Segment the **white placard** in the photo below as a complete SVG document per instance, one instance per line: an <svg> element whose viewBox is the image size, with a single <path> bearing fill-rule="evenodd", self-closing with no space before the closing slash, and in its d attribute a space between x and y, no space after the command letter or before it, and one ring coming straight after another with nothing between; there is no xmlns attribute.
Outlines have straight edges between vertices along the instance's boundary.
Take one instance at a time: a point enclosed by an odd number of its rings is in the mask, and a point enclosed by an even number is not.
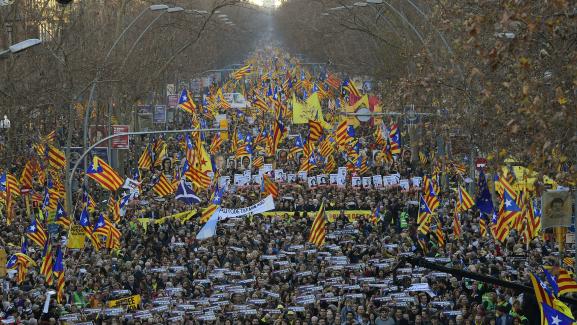
<svg viewBox="0 0 577 325"><path fill-rule="evenodd" d="M319 186L324 186L329 185L329 179L327 175L325 174L319 174L321 175L317 175L317 182Z"/></svg>
<svg viewBox="0 0 577 325"><path fill-rule="evenodd" d="M273 165L271 164L264 164L262 170L265 174L266 173L273 171Z"/></svg>
<svg viewBox="0 0 577 325"><path fill-rule="evenodd" d="M297 175L298 180L303 181L307 181L307 172L305 171L299 171Z"/></svg>
<svg viewBox="0 0 577 325"><path fill-rule="evenodd" d="M422 177L414 177L410 180L412 180L412 186L415 187L421 187L422 179Z"/></svg>
<svg viewBox="0 0 577 325"><path fill-rule="evenodd" d="M363 188L368 189L372 188L371 187L371 177L362 177L362 184Z"/></svg>
<svg viewBox="0 0 577 325"><path fill-rule="evenodd" d="M292 183L296 182L296 174L287 174L287 181L288 183Z"/></svg>
<svg viewBox="0 0 577 325"><path fill-rule="evenodd" d="M230 184L231 181L230 176L221 176L219 180L219 186L220 188L224 188L225 191L228 191Z"/></svg>
<svg viewBox="0 0 577 325"><path fill-rule="evenodd" d="M408 191L410 187L409 180L407 179L403 179L399 181L399 184L402 190L407 191Z"/></svg>
<svg viewBox="0 0 577 325"><path fill-rule="evenodd" d="M372 177L372 181L375 188L382 188L383 186L383 179L381 175L373 175Z"/></svg>
<svg viewBox="0 0 577 325"><path fill-rule="evenodd" d="M283 169L277 169L274 171L275 175L275 181L280 182L284 182L286 179L285 173L284 173Z"/></svg>
<svg viewBox="0 0 577 325"><path fill-rule="evenodd" d="M338 174L330 174L329 177L329 181L330 185L337 185L337 182Z"/></svg>
<svg viewBox="0 0 577 325"><path fill-rule="evenodd" d="M351 176L351 186L354 188L361 188L362 184L362 182L361 177L357 176L353 176L352 178Z"/></svg>
<svg viewBox="0 0 577 325"><path fill-rule="evenodd" d="M237 186L244 186L244 184L245 178L243 174L235 174L234 177L234 184Z"/></svg>
<svg viewBox="0 0 577 325"><path fill-rule="evenodd" d="M311 188L316 188L318 185L317 178L313 176L314 177L309 177L307 181L308 183L308 187Z"/></svg>
<svg viewBox="0 0 577 325"><path fill-rule="evenodd" d="M337 186L341 187L345 187L346 185L346 176L340 175L342 174L337 174Z"/></svg>
<svg viewBox="0 0 577 325"><path fill-rule="evenodd" d="M345 167L338 167L338 171L337 174L342 176L346 178L347 172L347 168Z"/></svg>

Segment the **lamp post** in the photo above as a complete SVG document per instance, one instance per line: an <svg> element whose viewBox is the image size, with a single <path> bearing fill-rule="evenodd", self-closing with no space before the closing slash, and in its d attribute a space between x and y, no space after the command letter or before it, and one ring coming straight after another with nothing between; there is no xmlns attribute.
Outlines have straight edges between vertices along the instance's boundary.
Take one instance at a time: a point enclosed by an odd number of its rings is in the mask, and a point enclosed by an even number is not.
<svg viewBox="0 0 577 325"><path fill-rule="evenodd" d="M119 42L130 28L148 11L160 11L167 10L169 7L166 5L160 4L156 4L148 7L141 11L129 24L121 33L117 38L107 53L105 57L101 66L97 70L96 75L92 82L92 85L87 105L85 111L83 130L83 147L85 150L88 146L88 128L89 120L91 112L91 108L95 90L98 83L101 77L103 68L107 62L112 52L116 47ZM87 162L88 161L84 160L84 166L86 170Z"/></svg>
<svg viewBox="0 0 577 325"><path fill-rule="evenodd" d="M11 126L11 123L6 114L3 118L4 119L0 120L0 132L2 137L2 141L7 148L8 145L8 140L9 140L8 136L8 132ZM7 160L6 165L6 169L10 168L11 162L11 157L12 156L8 155L9 157Z"/></svg>
<svg viewBox="0 0 577 325"><path fill-rule="evenodd" d="M0 51L0 58L7 56L9 54L14 54L20 52L37 45L41 44L43 42L39 39L28 39L26 40L10 46L9 47L8 49Z"/></svg>
<svg viewBox="0 0 577 325"><path fill-rule="evenodd" d="M127 54L126 54L121 66L118 70L119 70L120 73L123 69L128 59L138 43L139 43L142 38L155 22L161 18L164 14L169 13L181 12L185 10L181 7L173 7L169 8L164 11L149 23L146 27L141 33L132 45Z"/></svg>

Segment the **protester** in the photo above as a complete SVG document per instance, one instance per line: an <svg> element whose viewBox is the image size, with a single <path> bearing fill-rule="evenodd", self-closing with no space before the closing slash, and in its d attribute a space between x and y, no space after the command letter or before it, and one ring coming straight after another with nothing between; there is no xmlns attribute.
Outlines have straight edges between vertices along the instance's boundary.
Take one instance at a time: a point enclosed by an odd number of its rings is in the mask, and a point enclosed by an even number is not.
<svg viewBox="0 0 577 325"><path fill-rule="evenodd" d="M89 180L77 174L78 187L73 197L76 207L68 216L76 226L87 216L100 250L87 232L80 234L82 248L72 248L73 234L64 225L54 226L57 210L51 210L48 183L61 183L58 172L34 175L30 193L40 193L39 207L24 199L14 200L13 210L0 222L0 243L11 257L20 252L30 257L37 265L10 267L1 287L0 319L7 323L40 324L71 324L84 321L106 324L377 324L537 324L541 313L531 294L468 278L457 271L466 271L530 286L530 272L540 273L544 265L558 266L559 245L527 230L527 220L509 228L508 236L499 241L499 228L466 192L462 166L437 170L438 164L403 158L394 133L396 124L385 132L378 126L350 130L345 122L346 139L340 142L338 134L323 130L312 155L306 145L296 143L308 138L310 142L313 124L293 124L288 116L281 119L297 141L288 136L276 145L266 143L275 131L281 132L276 116L263 115L262 125L276 125L261 142L257 140L266 128L250 125L243 113L219 108L230 120L228 140L215 149L216 134L192 135L132 140L125 176L133 181L115 186L117 191L104 191L90 169L106 168L105 162L93 161L87 173ZM252 65L288 72L276 75L278 86L284 81L302 82L289 70L298 66L297 60L279 54L277 49L258 51L250 61ZM51 278L42 273L46 252L27 235L32 214L50 235L47 241L54 250L54 265L59 265L57 251L63 255L64 272L53 267ZM405 257L420 257L455 270L454 275L411 264ZM264 202L269 195L274 196L274 209L255 213L244 212ZM199 241L198 235L213 216L217 216L216 232ZM205 174L204 165L211 163L200 152L206 150L221 156ZM275 89L269 77L247 81L256 97L261 79L269 80L266 89ZM333 154L322 154L322 142L334 135ZM101 235L96 228L100 215L106 216L107 235ZM320 245L311 244L311 232L322 231L323 239ZM212 178L207 186L200 185L196 169ZM282 106L291 102L289 92L280 91ZM269 152L270 146L283 152L278 160ZM4 175L4 202L11 200ZM314 228L320 220L326 220L326 227ZM165 181L169 184L167 194L159 184ZM112 240L114 230L121 234L118 241ZM14 166L18 175L26 166ZM59 272L65 273L60 289ZM370 150L382 148L374 157ZM224 219L225 213L240 215ZM56 202L64 206L64 197ZM54 290L45 303L48 291ZM336 163L329 168L330 158Z"/></svg>

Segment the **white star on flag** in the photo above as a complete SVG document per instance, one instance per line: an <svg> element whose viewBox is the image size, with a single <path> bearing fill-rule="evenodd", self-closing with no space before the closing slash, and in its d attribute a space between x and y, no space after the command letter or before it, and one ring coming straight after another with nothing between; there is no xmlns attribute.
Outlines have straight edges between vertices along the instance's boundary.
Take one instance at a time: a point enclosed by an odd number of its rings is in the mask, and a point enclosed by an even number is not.
<svg viewBox="0 0 577 325"><path fill-rule="evenodd" d="M557 325L561 323L561 320L557 315L552 318L552 323L553 325Z"/></svg>
<svg viewBox="0 0 577 325"><path fill-rule="evenodd" d="M512 203L510 200L506 200L505 202L505 206L508 207L509 207L513 204Z"/></svg>

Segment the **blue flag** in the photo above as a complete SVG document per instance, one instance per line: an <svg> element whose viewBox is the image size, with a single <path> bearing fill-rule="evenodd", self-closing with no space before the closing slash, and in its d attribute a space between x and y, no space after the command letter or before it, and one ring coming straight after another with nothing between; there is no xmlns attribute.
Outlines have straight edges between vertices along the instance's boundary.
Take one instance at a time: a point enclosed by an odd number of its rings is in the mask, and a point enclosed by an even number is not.
<svg viewBox="0 0 577 325"><path fill-rule="evenodd" d="M488 215L492 214L494 210L493 204L490 192L488 187L486 177L482 171L479 176L478 184L478 188L479 188L475 202L476 205L481 212Z"/></svg>
<svg viewBox="0 0 577 325"><path fill-rule="evenodd" d="M555 309L547 304L543 302L542 303L543 313L545 317L547 320L548 324L553 325L569 325L574 324L575 320Z"/></svg>
<svg viewBox="0 0 577 325"><path fill-rule="evenodd" d="M189 205L196 204L200 203L200 198L197 196L195 194L191 187L188 185L186 183L182 178L177 189L175 198Z"/></svg>

